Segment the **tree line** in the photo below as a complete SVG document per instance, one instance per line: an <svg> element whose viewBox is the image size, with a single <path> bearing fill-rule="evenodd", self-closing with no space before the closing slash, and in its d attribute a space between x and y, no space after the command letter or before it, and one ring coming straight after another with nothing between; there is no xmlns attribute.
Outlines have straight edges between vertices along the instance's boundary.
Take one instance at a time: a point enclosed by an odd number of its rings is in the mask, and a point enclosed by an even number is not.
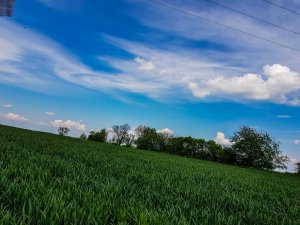
<svg viewBox="0 0 300 225"><path fill-rule="evenodd" d="M128 124L122 125L115 125L110 129L102 129L98 131L91 131L88 135L84 134L79 135L81 139L104 143L109 143L117 145L122 145L139 149L162 152L199 159L208 160L234 165L267 170L273 170L278 168L282 169L286 169L289 158L281 153L279 148L280 143L273 138L267 133L259 132L255 129L247 126L243 126L230 137L231 146L226 146L218 144L213 140L207 140L199 138L194 138L190 136L175 136L168 132L158 131L154 128L140 125L132 131ZM59 134L66 135L65 131L69 132L69 129L59 128ZM300 163L296 163L297 171L300 175Z"/></svg>

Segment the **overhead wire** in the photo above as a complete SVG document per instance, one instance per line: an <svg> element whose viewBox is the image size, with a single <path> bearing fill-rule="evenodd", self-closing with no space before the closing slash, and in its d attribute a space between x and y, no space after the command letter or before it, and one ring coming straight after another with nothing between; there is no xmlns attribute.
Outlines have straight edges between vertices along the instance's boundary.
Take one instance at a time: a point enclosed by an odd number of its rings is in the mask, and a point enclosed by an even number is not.
<svg viewBox="0 0 300 225"><path fill-rule="evenodd" d="M275 6L290 12L299 16L300 16L300 12L298 12L294 10L287 8L278 4L268 0L260 0L266 2L267 3Z"/></svg>
<svg viewBox="0 0 300 225"><path fill-rule="evenodd" d="M297 49L293 47L265 38L261 36L256 35L242 30L237 28L232 27L216 21L209 19L206 18L192 13L184 10L172 5L156 0L148 0L148 1L156 4L173 10L193 17L197 19L211 23L225 28L228 29L241 33L245 35L271 43L275 45L279 46L295 51L300 52L300 49Z"/></svg>
<svg viewBox="0 0 300 225"><path fill-rule="evenodd" d="M250 18L261 22L272 26L278 28L295 34L300 35L300 33L296 31L289 29L273 23L267 21L251 15L238 10L232 8L219 3L211 0L202 0L218 6L226 9L235 13L240 14L244 16L246 16Z"/></svg>

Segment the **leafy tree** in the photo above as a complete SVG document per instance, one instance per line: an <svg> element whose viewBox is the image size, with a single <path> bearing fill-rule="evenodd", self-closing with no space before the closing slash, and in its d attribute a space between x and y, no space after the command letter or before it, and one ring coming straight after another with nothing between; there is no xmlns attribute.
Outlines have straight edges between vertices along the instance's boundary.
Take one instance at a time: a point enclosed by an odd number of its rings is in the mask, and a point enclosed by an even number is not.
<svg viewBox="0 0 300 225"><path fill-rule="evenodd" d="M296 162L298 163L295 163L296 169L296 173L300 175L300 162Z"/></svg>
<svg viewBox="0 0 300 225"><path fill-rule="evenodd" d="M236 165L237 163L237 158L236 153L231 147L227 146L222 148L222 151L220 151L219 160L221 162L228 164Z"/></svg>
<svg viewBox="0 0 300 225"><path fill-rule="evenodd" d="M97 142L105 143L107 139L107 133L106 129L102 129L102 130L95 132L96 131L91 131L88 137L88 141L89 140Z"/></svg>
<svg viewBox="0 0 300 225"><path fill-rule="evenodd" d="M170 138L167 144L167 148L170 153L175 154L191 157L203 159L211 159L212 161L212 157L210 151L214 143L216 145L214 141L212 143L208 142L207 142L203 139L197 139L189 136L187 137L178 137Z"/></svg>
<svg viewBox="0 0 300 225"><path fill-rule="evenodd" d="M69 131L70 131L68 127L59 127L58 130L58 134L64 136L68 135Z"/></svg>
<svg viewBox="0 0 300 225"><path fill-rule="evenodd" d="M237 164L256 168L261 169L265 169L286 168L287 157L282 155L281 151L279 149L279 145L280 143L270 137L269 133L259 133L253 128L243 126L239 131L235 132L231 140L233 143L232 148L236 155Z"/></svg>
<svg viewBox="0 0 300 225"><path fill-rule="evenodd" d="M207 149L208 147L207 155L207 159L210 160L217 161L221 161L223 151L222 146L218 144L213 140L209 140L208 142L207 140Z"/></svg>
<svg viewBox="0 0 300 225"><path fill-rule="evenodd" d="M161 134L157 133L156 129L154 128L147 127L143 126L139 126L136 130L138 137L136 141L137 148L143 149L147 150L160 151L164 150L165 146L164 138Z"/></svg>
<svg viewBox="0 0 300 225"><path fill-rule="evenodd" d="M174 154L186 156L190 156L194 155L195 151L194 144L194 138L190 137L179 137L171 138L168 143L167 148L169 152Z"/></svg>
<svg viewBox="0 0 300 225"><path fill-rule="evenodd" d="M82 133L79 138L83 140L86 140L87 139L87 135L84 133Z"/></svg>
<svg viewBox="0 0 300 225"><path fill-rule="evenodd" d="M163 138L165 142L165 144L169 144L168 143L171 138L173 138L174 132L167 128L164 129L158 132Z"/></svg>
<svg viewBox="0 0 300 225"><path fill-rule="evenodd" d="M136 129L135 127L135 132L136 138L138 138L142 136L144 132L144 130L148 127L141 125L139 125Z"/></svg>
<svg viewBox="0 0 300 225"><path fill-rule="evenodd" d="M117 144L120 145L125 142L126 138L127 136L128 138L128 133L130 129L130 126L128 124L125 124L121 125L116 125L112 126L112 128L114 135L114 139Z"/></svg>

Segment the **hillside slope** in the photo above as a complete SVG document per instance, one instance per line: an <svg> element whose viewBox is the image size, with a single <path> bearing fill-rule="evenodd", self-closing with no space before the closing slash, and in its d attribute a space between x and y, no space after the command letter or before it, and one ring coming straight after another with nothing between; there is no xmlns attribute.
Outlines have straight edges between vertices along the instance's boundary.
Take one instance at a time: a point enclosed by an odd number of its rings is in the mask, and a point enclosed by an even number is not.
<svg viewBox="0 0 300 225"><path fill-rule="evenodd" d="M294 175L265 172L230 166L204 161L148 151L130 149L107 144L103 144L50 134L25 130L0 125L0 224L164 224L291 224L300 224L300 179Z"/></svg>

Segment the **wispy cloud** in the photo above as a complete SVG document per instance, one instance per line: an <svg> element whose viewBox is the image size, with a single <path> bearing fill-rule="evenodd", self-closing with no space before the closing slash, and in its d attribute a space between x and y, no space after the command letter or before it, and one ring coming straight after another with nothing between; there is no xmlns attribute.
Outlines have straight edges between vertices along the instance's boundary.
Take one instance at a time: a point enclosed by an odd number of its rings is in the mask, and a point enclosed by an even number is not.
<svg viewBox="0 0 300 225"><path fill-rule="evenodd" d="M150 61L146 61L145 59L138 57L137 57L134 59L135 61L138 65L138 69L144 71L150 71L155 69L155 65Z"/></svg>
<svg viewBox="0 0 300 225"><path fill-rule="evenodd" d="M54 127L67 127L71 130L84 131L86 131L87 128L86 125L80 122L78 122L70 120L55 120L51 122L51 125Z"/></svg>
<svg viewBox="0 0 300 225"><path fill-rule="evenodd" d="M294 140L294 144L297 145L299 145L300 144L300 140L298 139L296 140Z"/></svg>
<svg viewBox="0 0 300 225"><path fill-rule="evenodd" d="M277 119L278 118L288 119L292 117L289 115L276 115Z"/></svg>
<svg viewBox="0 0 300 225"><path fill-rule="evenodd" d="M40 2L44 4L49 7L59 10L68 11L76 11L80 10L84 2L84 0L62 0L64 1L58 0L37 0Z"/></svg>
<svg viewBox="0 0 300 225"><path fill-rule="evenodd" d="M17 114L12 113L8 113L6 114L1 115L2 118L6 120L16 121L25 122L26 122L30 120L25 117Z"/></svg>
<svg viewBox="0 0 300 225"><path fill-rule="evenodd" d="M8 108L10 108L14 106L11 104L4 104L3 107Z"/></svg>
<svg viewBox="0 0 300 225"><path fill-rule="evenodd" d="M45 114L51 116L55 115L55 113L53 112L45 112Z"/></svg>
<svg viewBox="0 0 300 225"><path fill-rule="evenodd" d="M287 67L277 64L264 66L264 75L246 73L246 75L240 75L244 69L230 65L230 63L213 60L200 52L193 52L188 49L178 47L161 49L157 47L150 46L105 35L102 36L107 42L132 54L133 58L103 57L98 58L119 72L112 74L95 70L82 63L57 43L35 32L25 30L20 26L14 23L6 21L0 21L0 25L6 29L0 34L0 46L6 49L0 52L0 72L0 82L44 92L55 93L70 87L71 83L97 91L111 93L132 93L141 94L157 100L166 100L170 101L198 99L202 101L208 101L224 99L241 102L245 100L266 101L282 104L295 105L300 105L299 93L300 87L300 74L291 70ZM17 38L22 35L22 39Z"/></svg>
<svg viewBox="0 0 300 225"><path fill-rule="evenodd" d="M224 47L213 49L205 48L199 49L207 58L220 61L241 65L251 70L248 72L256 72L262 65L278 63L300 70L297 60L299 53L281 47L234 31L208 22L196 19L192 17L159 5L146 0L142 5L145 10L141 11L133 9L132 13L140 22L146 26L159 30L165 34L180 36L188 40L200 42L204 41ZM167 3L194 14L253 34L258 35L276 42L296 48L300 49L299 36L288 32L283 31L243 16L231 12L225 9L217 7L204 1L163 1ZM300 21L295 19L295 16L261 2L252 3L243 1L234 0L226 3L230 7L236 8L259 17L264 15L264 19L290 29L297 30L300 24ZM135 0L131 2L140 2Z"/></svg>

